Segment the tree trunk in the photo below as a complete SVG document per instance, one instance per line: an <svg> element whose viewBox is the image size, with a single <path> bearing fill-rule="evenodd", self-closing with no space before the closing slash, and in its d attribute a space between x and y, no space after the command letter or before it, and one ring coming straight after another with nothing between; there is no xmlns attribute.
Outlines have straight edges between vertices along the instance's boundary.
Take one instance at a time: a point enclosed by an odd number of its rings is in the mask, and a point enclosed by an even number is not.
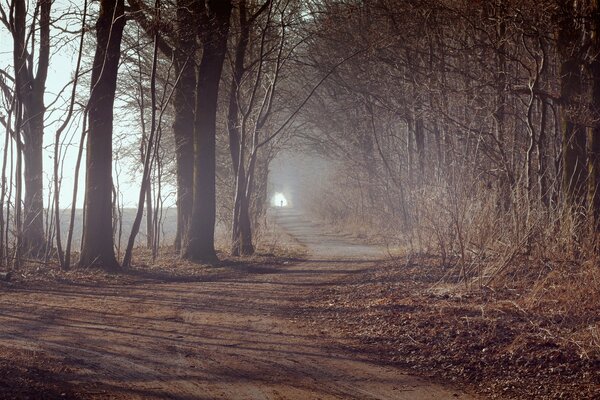
<svg viewBox="0 0 600 400"><path fill-rule="evenodd" d="M22 126L22 115L21 104L17 104L16 111L17 116L16 119L16 134L15 138L16 146L16 162L14 175L15 183L15 216L14 225L16 232L16 239L14 255L14 268L18 270L20 269L22 260L22 234L23 230L22 221L22 209L21 205L22 199L22 157L23 151L21 131L20 127Z"/></svg>
<svg viewBox="0 0 600 400"><path fill-rule="evenodd" d="M150 181L145 191L146 193L146 237L146 246L149 250L153 248L153 240L154 236L153 227L153 215L152 192L152 185Z"/></svg>
<svg viewBox="0 0 600 400"><path fill-rule="evenodd" d="M254 254L255 250L253 244L252 226L250 216L250 200L244 193L239 200L239 204L238 219L237 223L238 227L238 232L236 240L233 244L232 254L234 255L249 256Z"/></svg>
<svg viewBox="0 0 600 400"><path fill-rule="evenodd" d="M600 128L596 127L588 129L587 146L588 159L587 162L588 184L588 196L587 200L592 213L590 215L593 226L596 231L600 231Z"/></svg>
<svg viewBox="0 0 600 400"><path fill-rule="evenodd" d="M258 153L255 151L250 157L244 188L245 188L240 200L239 217L239 242L238 244L241 255L249 256L254 254L255 250L253 244L252 221L251 223L250 213L252 193L254 192L254 187L256 164Z"/></svg>
<svg viewBox="0 0 600 400"><path fill-rule="evenodd" d="M586 129L582 126L569 120L569 117L565 115L563 118L562 136L563 156L563 188L565 192L565 196L570 205L579 206L584 206L583 202L585 198L586 178Z"/></svg>
<svg viewBox="0 0 600 400"><path fill-rule="evenodd" d="M175 242L175 249L180 250L182 245L182 241L189 227L189 222L192 214L193 192L194 142L195 93L197 82L195 67L196 37L195 29L196 25L192 11L192 1L188 0L178 1L177 14L177 31L175 57L176 75L180 76L174 94L173 102L175 113L173 127L176 146L177 202L177 228Z"/></svg>
<svg viewBox="0 0 600 400"><path fill-rule="evenodd" d="M44 113L43 109L43 105L40 107L27 123L29 129L25 129L23 154L25 170L24 220L23 231L23 247L24 253L31 257L38 257L44 255L45 243L43 212L43 118ZM33 110L30 109L26 115Z"/></svg>
<svg viewBox="0 0 600 400"><path fill-rule="evenodd" d="M53 167L54 207L56 236L56 249L61 268L66 269L70 268L70 252L73 229L73 223L76 210L75 206L71 206L71 216L69 220L69 227L67 235L66 251L63 251L61 233L61 221L60 196L61 180L59 177L62 169L59 148L61 141L61 136L65 129L69 126L73 113L80 75L80 71L86 30L87 18L88 0L84 0L81 27L81 31L74 78L68 111L66 116L57 130L55 134ZM72 196L73 200L72 204L76 204L78 180L81 160L83 137L83 133L78 151L74 175L74 179L73 192ZM84 113L83 124L84 128L88 124Z"/></svg>
<svg viewBox="0 0 600 400"><path fill-rule="evenodd" d="M424 124L423 119L418 115L415 120L415 142L418 159L419 175L417 179L417 183L419 186L422 185L426 178L425 161L425 135Z"/></svg>
<svg viewBox="0 0 600 400"><path fill-rule="evenodd" d="M160 37L157 30L154 36L154 46L150 78L151 102L151 127L149 136L147 137L143 157L143 170L138 202L138 206L132 227L122 264L123 268L129 268L131 264L133 249L135 243L135 239L138 234L143 214L145 201L150 204L147 210L147 233L149 233L151 225L151 192L150 193L153 158L156 154L153 147L157 147L159 143L155 139L157 128L157 117L156 113L157 109L156 92L156 77L158 57L158 41ZM160 22L160 0L155 0L155 18ZM151 241L148 241L149 247L151 246Z"/></svg>
<svg viewBox="0 0 600 400"><path fill-rule="evenodd" d="M5 208L7 215L9 206L10 200L5 203L6 189L7 185L6 172L9 142L10 135L6 131L4 141L4 146L2 152L2 165L0 175L0 264L8 265L8 260L4 258L8 252L8 241L4 241L4 226L9 224L8 218L5 219ZM10 122L10 116L9 118L9 124Z"/></svg>
<svg viewBox="0 0 600 400"><path fill-rule="evenodd" d="M125 24L123 0L100 0L100 11L96 26L97 38L96 50L92 70L91 91L88 107L89 129L86 153L87 174L85 192L85 213L83 231L83 240L79 266L93 266L108 269L118 268L118 263L115 256L112 223L112 203L111 199L112 177L112 154L113 110L120 55L120 45Z"/></svg>
<svg viewBox="0 0 600 400"><path fill-rule="evenodd" d="M588 163L587 167L588 179L588 203L592 209L593 227L596 232L600 232L600 127L598 124L594 127L589 129L587 140L587 145ZM600 18L600 2L596 0L593 3L594 18L593 23L594 34L593 36L594 40L593 44L596 56L590 67L593 81L592 88L592 110L594 113L594 120L597 121L600 116L600 55L597 54L600 49Z"/></svg>
<svg viewBox="0 0 600 400"><path fill-rule="evenodd" d="M541 202L544 206L548 207L550 203L550 194L548 186L547 167L546 140L547 116L547 104L542 98L539 102L540 108L540 126L537 144L537 161L538 167L537 174L540 198Z"/></svg>
<svg viewBox="0 0 600 400"><path fill-rule="evenodd" d="M260 225L265 215L265 207L268 202L268 188L269 166L272 158L268 156L260 158L259 168L258 168L260 179L255 179L255 186L253 200L250 209L250 223L253 230L256 231ZM373 156L373 161L376 161Z"/></svg>
<svg viewBox="0 0 600 400"><path fill-rule="evenodd" d="M413 137L414 131L414 123L412 117L408 117L406 133L407 135L407 163L408 185L410 187L412 187L414 180L414 135Z"/></svg>
<svg viewBox="0 0 600 400"><path fill-rule="evenodd" d="M235 183L234 204L232 220L231 255L236 256L243 254L242 235L241 225L246 223L241 221L241 212L244 194L245 177L244 158L243 160L244 149L244 142L238 119L239 115L238 90L245 72L244 60L249 40L250 26L247 19L247 11L245 1L239 2L239 22L240 36L235 51L235 57L232 74L232 80L229 95L228 120L228 128L229 146L233 172L235 177Z"/></svg>
<svg viewBox="0 0 600 400"><path fill-rule="evenodd" d="M192 214L193 194L194 149L193 140L194 114L182 113L175 111L175 124L180 124L179 128L174 126L176 149L177 198L177 224L176 235L174 245L177 250L181 250L184 238L188 231Z"/></svg>
<svg viewBox="0 0 600 400"><path fill-rule="evenodd" d="M194 127L194 181L192 215L186 240L182 249L182 256L187 259L199 262L213 262L217 260L214 244L214 232L216 217L216 119L218 100L219 84L226 52L231 10L231 1L215 0L208 0L206 4L206 18L206 24L202 28L203 50L202 59L198 69L198 79L196 89L196 111Z"/></svg>
<svg viewBox="0 0 600 400"><path fill-rule="evenodd" d="M561 83L562 143L562 186L566 201L572 206L582 206L585 199L586 179L586 129L576 121L569 111L568 107L573 104L577 96L581 93L582 87L581 55L572 49L576 46L581 34L574 20L574 16L576 5L572 0L566 0L561 3L563 8L562 13L562 19L559 24L558 45L562 58L560 68Z"/></svg>
<svg viewBox="0 0 600 400"><path fill-rule="evenodd" d="M248 200L245 195L245 177L244 168L241 166L236 174L235 192L234 199L234 206L232 220L231 254L232 256L249 255L248 248L247 238L250 237L246 232L251 229L250 225L248 209ZM250 248L252 245L250 241ZM250 254L253 252L251 249Z"/></svg>

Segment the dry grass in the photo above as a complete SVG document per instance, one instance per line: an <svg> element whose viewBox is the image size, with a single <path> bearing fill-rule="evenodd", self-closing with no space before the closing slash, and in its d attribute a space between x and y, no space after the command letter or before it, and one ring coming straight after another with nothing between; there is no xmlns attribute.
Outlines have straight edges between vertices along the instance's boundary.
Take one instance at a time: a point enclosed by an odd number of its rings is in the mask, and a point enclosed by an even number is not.
<svg viewBox="0 0 600 400"><path fill-rule="evenodd" d="M386 242L405 253L391 263L342 286L337 293L328 293L320 305L322 311L337 310L329 316L346 334L355 336L365 345L380 351L381 356L426 374L477 386L478 390L493 398L600 399L600 236L590 228L589 210L560 203L547 206L539 200L528 201L524 193L512 193L507 204L493 189L480 186L465 173L464 179L408 191L404 206L409 212L408 222L400 217L401 206L395 210L395 218L382 203L362 216L360 204L346 190L344 202L329 201L337 207L330 220L343 229L356 229L357 221L362 221L361 230L386 238ZM316 207L320 217L327 218L328 209ZM353 310L345 315L340 309Z"/></svg>

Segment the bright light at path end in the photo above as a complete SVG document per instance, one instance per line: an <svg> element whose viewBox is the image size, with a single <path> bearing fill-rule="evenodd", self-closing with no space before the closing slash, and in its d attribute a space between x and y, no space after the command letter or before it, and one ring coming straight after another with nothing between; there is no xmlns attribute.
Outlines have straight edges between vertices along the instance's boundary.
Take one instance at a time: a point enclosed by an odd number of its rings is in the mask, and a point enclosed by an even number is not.
<svg viewBox="0 0 600 400"><path fill-rule="evenodd" d="M272 199L272 205L275 207L286 207L288 203L287 200L283 194L278 192L277 194L276 192Z"/></svg>

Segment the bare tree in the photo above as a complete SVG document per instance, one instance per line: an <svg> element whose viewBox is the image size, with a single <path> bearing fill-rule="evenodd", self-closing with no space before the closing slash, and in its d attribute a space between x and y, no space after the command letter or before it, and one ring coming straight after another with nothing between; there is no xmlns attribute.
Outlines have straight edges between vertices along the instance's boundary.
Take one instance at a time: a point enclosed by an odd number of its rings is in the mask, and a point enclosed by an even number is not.
<svg viewBox="0 0 600 400"><path fill-rule="evenodd" d="M18 103L16 107L22 111L20 118L22 123L17 128L22 131L23 142L22 147L25 172L24 218L21 242L23 251L34 257L43 256L45 249L43 191L43 143L45 107L44 100L50 55L50 24L51 0L38 0L35 5L30 27L28 31L28 3L24 0L13 0L10 4L10 21L4 9L0 10L0 20L11 33L13 40L13 60L15 90ZM33 62L37 56L37 64Z"/></svg>
<svg viewBox="0 0 600 400"><path fill-rule="evenodd" d="M96 51L93 62L90 99L88 105L89 132L87 136L87 156L86 161L87 169L82 249L79 261L79 266L96 266L108 269L116 269L118 265L114 251L111 192L112 184L112 151L113 109L119 63L121 53L120 46L126 21L124 17L124 0L101 0L99 16L96 25Z"/></svg>
<svg viewBox="0 0 600 400"><path fill-rule="evenodd" d="M165 56L173 60L175 64L175 75L180 76L178 80L173 98L174 115L173 130L175 141L177 191L177 231L175 239L175 249L181 249L182 239L188 229L192 212L193 192L195 99L196 99L197 25L194 10L199 7L204 7L196 0L178 0L175 5L174 25L173 29L164 29L158 44L160 52ZM152 35L157 23L153 20L152 13L142 1L136 0L128 0L133 11L132 15L146 33Z"/></svg>
<svg viewBox="0 0 600 400"><path fill-rule="evenodd" d="M202 44L202 58L197 70L197 76L194 133L194 182L192 216L182 250L182 256L187 259L202 262L212 262L217 259L214 246L214 233L216 218L216 160L215 156L216 148L216 129L217 109L220 80L227 48L227 43L232 5L230 0L214 1L207 1L205 6L198 4L195 10L201 23L198 31Z"/></svg>

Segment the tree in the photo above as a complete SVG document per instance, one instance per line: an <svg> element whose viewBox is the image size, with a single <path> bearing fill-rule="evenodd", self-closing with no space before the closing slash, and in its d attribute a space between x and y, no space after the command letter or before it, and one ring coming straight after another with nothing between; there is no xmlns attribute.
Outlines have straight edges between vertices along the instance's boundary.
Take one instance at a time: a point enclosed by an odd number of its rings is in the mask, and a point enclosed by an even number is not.
<svg viewBox="0 0 600 400"><path fill-rule="evenodd" d="M228 131L230 152L235 180L234 206L232 220L232 238L231 251L232 255L250 255L254 253L249 207L249 199L246 195L246 172L245 161L246 133L247 120L252 108L256 91L254 90L246 111L240 109L241 89L243 80L248 71L245 64L247 50L253 25L258 17L268 8L270 17L273 2L267 1L255 12L250 14L245 0L240 0L238 8L239 37L236 44L232 70L231 84L229 96L228 117ZM261 53L258 63L262 66L263 58ZM254 87L258 88L260 76ZM269 23L271 18L267 18L267 24ZM263 28L266 34L267 27ZM242 115L240 121L240 111Z"/></svg>
<svg viewBox="0 0 600 400"><path fill-rule="evenodd" d="M182 256L187 259L200 262L212 262L216 260L216 254L214 246L214 234L216 215L216 126L219 85L227 48L227 43L232 5L230 0L208 0L205 5L195 3L195 10L200 21L198 34L202 43L202 58L197 69L197 75L194 132L194 176L192 215L182 249Z"/></svg>
<svg viewBox="0 0 600 400"><path fill-rule="evenodd" d="M579 113L581 104L577 102L583 93L583 79L582 75L583 57L582 53L583 49L579 44L584 33L581 27L577 23L575 15L578 11L577 2L570 0L562 0L560 3L558 43L562 58L560 67L561 85L562 120L563 174L563 188L567 201L572 205L582 206L585 197L586 179L586 128L580 121Z"/></svg>
<svg viewBox="0 0 600 400"><path fill-rule="evenodd" d="M593 211L593 228L600 233L600 124L596 121L600 121L600 1L594 0L592 10L592 20L593 38L592 42L594 58L590 64L590 72L592 76L592 107L593 119L597 124L588 130L588 135L587 139L588 143L587 150L588 156L588 201Z"/></svg>
<svg viewBox="0 0 600 400"><path fill-rule="evenodd" d="M137 210L123 260L123 267L128 268L131 263L133 249L136 237L139 231L145 202L147 203L147 213L148 247L152 248L151 228L152 224L151 193L151 176L154 152L154 146L159 146L156 139L159 122L157 124L157 115L156 80L158 56L158 48L159 32L157 28L154 34L154 41L150 79L151 115L150 133L147 138L143 127L142 150L142 157L143 169ZM156 0L155 5L155 20L160 23L160 0ZM142 107L142 122L144 119L144 113ZM143 100L143 90L140 94Z"/></svg>
<svg viewBox="0 0 600 400"><path fill-rule="evenodd" d="M196 78L196 48L197 48L194 16L192 11L194 0L180 0L177 5L177 20L174 57L176 74L180 77L176 85L173 101L175 116L173 124L173 133L175 137L177 170L177 228L175 242L176 249L180 250L182 245L182 239L189 228L190 219L192 214L193 194L194 148L194 127Z"/></svg>
<svg viewBox="0 0 600 400"><path fill-rule="evenodd" d="M303 42L302 31L293 32L293 27L301 9L299 3L284 1L268 1L253 6L250 2L240 1L238 9L238 22L239 32L232 58L231 75L227 121L229 144L235 182L234 203L232 221L231 255L251 255L255 252L253 240L253 221L257 220L256 216L262 213L268 177L268 165L274 153L273 139L279 136L288 126L302 107L302 100L299 108L290 110L288 102L284 100L285 76L284 66L292 64L296 48ZM273 127L275 121L283 123L277 128ZM299 93L294 93L289 100L295 99ZM286 117L283 110L290 112ZM277 121L277 117L281 117L282 121ZM309 93L305 101L312 95ZM289 67L290 72L295 67Z"/></svg>
<svg viewBox="0 0 600 400"><path fill-rule="evenodd" d="M175 73L179 78L176 84L173 100L174 115L173 130L175 141L176 174L177 186L177 227L174 245L177 250L181 249L182 239L187 232L192 212L193 194L194 146L194 128L196 93L197 31L197 23L194 13L194 9L204 7L199 0L178 0L175 4L175 17L172 29L164 29L158 43L158 47L161 53L174 61ZM153 31L158 25L151 17L152 13L148 6L141 0L127 0L133 11L133 17L149 36L153 36Z"/></svg>
<svg viewBox="0 0 600 400"><path fill-rule="evenodd" d="M89 125L87 140L86 158L87 173L85 189L85 200L82 250L79 262L79 266L95 266L113 270L119 266L115 256L112 223L112 155L113 109L121 51L120 46L126 21L124 15L124 0L101 0L99 14L96 25L97 44L92 67L91 92L87 110Z"/></svg>
<svg viewBox="0 0 600 400"><path fill-rule="evenodd" d="M22 130L23 146L23 156L25 171L24 217L21 243L22 249L26 254L35 257L43 255L45 247L43 192L43 148L44 120L46 108L44 103L45 87L48 71L50 55L50 16L52 0L40 0L36 3L34 16L31 31L27 33L27 5L25 0L15 0L11 5L11 21L8 21L3 9L0 19L9 30L13 38L13 54L17 100L22 111L22 125L16 128ZM39 41L37 48L37 65L32 61L35 54L28 51L28 45L35 52L35 39L39 33Z"/></svg>

